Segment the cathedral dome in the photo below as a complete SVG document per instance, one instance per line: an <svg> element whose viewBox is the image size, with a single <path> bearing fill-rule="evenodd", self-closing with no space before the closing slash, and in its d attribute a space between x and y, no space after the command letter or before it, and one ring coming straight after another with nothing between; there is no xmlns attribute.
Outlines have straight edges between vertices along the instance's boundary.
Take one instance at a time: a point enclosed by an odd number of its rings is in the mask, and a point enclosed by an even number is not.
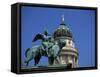
<svg viewBox="0 0 100 77"><path fill-rule="evenodd" d="M59 27L55 30L53 36L55 37L53 38L62 37L67 37L72 38L72 34L70 29L64 24L64 16L62 16L62 21Z"/></svg>

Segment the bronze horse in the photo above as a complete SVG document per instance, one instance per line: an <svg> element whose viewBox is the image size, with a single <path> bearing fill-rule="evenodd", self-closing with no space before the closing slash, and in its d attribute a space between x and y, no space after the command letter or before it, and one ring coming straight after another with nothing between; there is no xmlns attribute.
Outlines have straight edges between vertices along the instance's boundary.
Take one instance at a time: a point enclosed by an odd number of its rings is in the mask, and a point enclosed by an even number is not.
<svg viewBox="0 0 100 77"><path fill-rule="evenodd" d="M65 41L60 41L62 40L56 41L54 41L53 37L51 37L47 36L47 32L45 32L44 35L40 34L37 34L33 40L33 42L38 40L42 40L42 44L41 45L33 46L32 48L28 48L25 53L26 60L25 58L25 62L27 67L29 63L29 60L30 62L33 58L34 60L34 65L36 66L39 62L42 56L44 56L48 57L48 63L51 65L55 64L54 63L54 59L56 62L60 62L57 60L57 57L59 54L61 50L65 45L66 44Z"/></svg>
<svg viewBox="0 0 100 77"><path fill-rule="evenodd" d="M57 62L57 57L59 54L61 50L65 45L65 42L64 41L60 41L56 44L54 44L50 49L49 47L48 53L50 54L45 53L47 52L43 50L43 46L41 45L31 47L33 48L28 48L25 53L26 60L25 58L25 62L27 67L29 63L29 60L30 62L33 58L34 60L34 65L36 66L39 62L42 56L44 56L48 57L48 63L51 65L53 65L55 59Z"/></svg>

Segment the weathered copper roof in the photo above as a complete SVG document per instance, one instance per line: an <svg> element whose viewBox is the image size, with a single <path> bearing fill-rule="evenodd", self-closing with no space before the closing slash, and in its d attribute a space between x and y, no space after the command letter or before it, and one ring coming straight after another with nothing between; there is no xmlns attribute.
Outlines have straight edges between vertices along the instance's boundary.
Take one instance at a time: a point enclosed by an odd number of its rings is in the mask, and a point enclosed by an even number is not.
<svg viewBox="0 0 100 77"><path fill-rule="evenodd" d="M59 27L55 30L53 36L55 37L53 38L62 37L68 37L72 38L72 34L69 28L63 23L61 23Z"/></svg>

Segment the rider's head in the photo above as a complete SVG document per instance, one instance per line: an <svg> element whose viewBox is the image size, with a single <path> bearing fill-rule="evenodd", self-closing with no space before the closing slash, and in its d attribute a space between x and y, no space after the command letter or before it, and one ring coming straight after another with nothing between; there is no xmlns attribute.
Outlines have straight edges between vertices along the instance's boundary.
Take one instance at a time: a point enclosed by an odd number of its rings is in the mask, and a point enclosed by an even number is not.
<svg viewBox="0 0 100 77"><path fill-rule="evenodd" d="M47 30L43 32L45 33L44 34L47 36L48 34Z"/></svg>

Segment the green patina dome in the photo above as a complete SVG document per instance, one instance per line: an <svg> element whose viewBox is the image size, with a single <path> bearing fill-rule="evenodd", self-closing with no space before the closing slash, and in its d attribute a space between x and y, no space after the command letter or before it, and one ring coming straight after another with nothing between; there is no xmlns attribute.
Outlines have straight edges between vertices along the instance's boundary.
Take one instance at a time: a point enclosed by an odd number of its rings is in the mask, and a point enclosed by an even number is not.
<svg viewBox="0 0 100 77"><path fill-rule="evenodd" d="M55 30L53 36L55 37L53 38L61 37L65 37L72 38L72 33L70 29L65 25L67 24L64 24L64 15L62 15L62 21L59 27Z"/></svg>
<svg viewBox="0 0 100 77"><path fill-rule="evenodd" d="M55 30L53 36L55 37L53 38L62 37L68 37L72 38L72 34L69 28L63 23L61 23L59 27Z"/></svg>

